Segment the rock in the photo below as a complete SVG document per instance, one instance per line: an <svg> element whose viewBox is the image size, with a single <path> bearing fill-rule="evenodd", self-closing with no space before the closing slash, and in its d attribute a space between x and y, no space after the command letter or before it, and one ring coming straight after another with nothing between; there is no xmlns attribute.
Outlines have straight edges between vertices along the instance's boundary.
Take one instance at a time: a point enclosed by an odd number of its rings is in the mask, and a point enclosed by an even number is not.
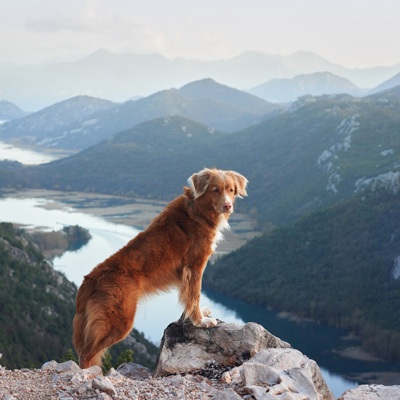
<svg viewBox="0 0 400 400"><path fill-rule="evenodd" d="M98 366L93 366L89 368L77 371L72 377L71 380L72 382L79 381L83 381L91 379L102 374L102 369Z"/></svg>
<svg viewBox="0 0 400 400"><path fill-rule="evenodd" d="M151 377L151 373L149 369L139 364L133 363L123 363L117 368L116 372L124 376L134 380L145 380L150 378Z"/></svg>
<svg viewBox="0 0 400 400"><path fill-rule="evenodd" d="M92 382L92 387L106 393L110 395L116 395L116 391L113 385L110 380L106 377L102 376L97 376Z"/></svg>
<svg viewBox="0 0 400 400"><path fill-rule="evenodd" d="M218 393L212 397L212 400L240 400L241 398L233 389L229 388L229 389L221 391L218 391Z"/></svg>
<svg viewBox="0 0 400 400"><path fill-rule="evenodd" d="M53 360L48 362L47 362L40 368L43 370L54 370L60 372L73 372L80 371L79 367L75 362L71 360L61 363L57 363L57 362Z"/></svg>
<svg viewBox="0 0 400 400"><path fill-rule="evenodd" d="M400 385L389 386L379 385L361 385L356 388L346 391L338 400L400 400Z"/></svg>
<svg viewBox="0 0 400 400"><path fill-rule="evenodd" d="M269 371L269 375L270 379L274 380L272 372L280 374L276 381L278 383L280 379L286 382L287 388L293 387L292 381L296 382L295 384L300 392L318 393L318 399L325 400L331 400L335 398L327 385L316 362L310 359L298 350L285 348L286 349L269 349L263 350L258 353L251 359L243 365L243 369L248 368L246 365L254 363L261 364L274 369ZM285 379L288 375L290 379Z"/></svg>
<svg viewBox="0 0 400 400"><path fill-rule="evenodd" d="M217 326L210 328L197 328L188 320L180 320L169 325L164 332L161 344L161 349L157 366L153 376L158 377L176 373L183 373L205 368L208 361L212 360L222 365L231 365L240 364L249 359L261 350L269 348L289 348L290 345L271 334L260 325L255 323L248 323L244 325L230 324L219 321Z"/></svg>

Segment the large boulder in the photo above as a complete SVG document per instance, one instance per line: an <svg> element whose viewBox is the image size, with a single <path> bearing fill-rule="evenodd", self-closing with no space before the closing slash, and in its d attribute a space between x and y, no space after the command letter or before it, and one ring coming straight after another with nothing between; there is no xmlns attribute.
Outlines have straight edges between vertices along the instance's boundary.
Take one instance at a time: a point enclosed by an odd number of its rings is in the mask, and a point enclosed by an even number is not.
<svg viewBox="0 0 400 400"><path fill-rule="evenodd" d="M216 327L208 328L197 328L188 320L181 319L169 325L164 332L161 344L161 349L157 366L154 372L155 378L171 374L190 372L194 370L206 368L208 361L213 360L222 365L238 365L248 360L261 350L269 348L290 348L289 344L271 334L260 325L255 323L248 323L244 325L231 324L219 321Z"/></svg>
<svg viewBox="0 0 400 400"><path fill-rule="evenodd" d="M341 396L339 400L400 400L400 385L389 386L379 385L362 385L358 387L347 391Z"/></svg>
<svg viewBox="0 0 400 400"><path fill-rule="evenodd" d="M299 351L291 348L276 348L262 350L241 366L244 388L257 399L272 399L274 395L285 395L287 399L304 399L327 400L334 400L334 396L327 385L316 362L310 359Z"/></svg>

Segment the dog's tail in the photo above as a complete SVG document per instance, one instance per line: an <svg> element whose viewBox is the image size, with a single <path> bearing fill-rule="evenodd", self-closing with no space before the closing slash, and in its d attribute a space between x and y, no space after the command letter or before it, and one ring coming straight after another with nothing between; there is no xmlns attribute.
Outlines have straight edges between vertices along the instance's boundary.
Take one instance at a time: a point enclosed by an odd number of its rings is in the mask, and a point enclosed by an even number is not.
<svg viewBox="0 0 400 400"><path fill-rule="evenodd" d="M93 307L94 303L91 298L94 291L94 282L90 279L85 279L78 291L76 302L76 314L73 321L73 342L79 358L79 364L82 369L87 368L93 365L97 365L101 366L102 362L102 358L107 348L99 349L99 343L107 334L110 328L104 323L105 319L102 312L96 312Z"/></svg>

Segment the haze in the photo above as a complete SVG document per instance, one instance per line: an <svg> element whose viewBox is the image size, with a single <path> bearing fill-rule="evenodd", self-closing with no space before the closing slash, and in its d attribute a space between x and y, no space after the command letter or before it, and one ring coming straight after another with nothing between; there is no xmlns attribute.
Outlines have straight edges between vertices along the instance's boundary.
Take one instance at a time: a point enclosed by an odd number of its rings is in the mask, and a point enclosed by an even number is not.
<svg viewBox="0 0 400 400"><path fill-rule="evenodd" d="M329 60L350 68L363 68L381 65L392 65L400 62L400 25L398 19L400 12L400 2L393 0L338 0L334 2L281 0L205 0L201 2L148 0L56 0L2 0L0 6L0 64L11 63L35 63L59 61L72 61L103 48L116 53L158 53L172 59L178 57L206 60L233 57L246 51L261 51L266 53L288 55L299 50L312 51Z"/></svg>

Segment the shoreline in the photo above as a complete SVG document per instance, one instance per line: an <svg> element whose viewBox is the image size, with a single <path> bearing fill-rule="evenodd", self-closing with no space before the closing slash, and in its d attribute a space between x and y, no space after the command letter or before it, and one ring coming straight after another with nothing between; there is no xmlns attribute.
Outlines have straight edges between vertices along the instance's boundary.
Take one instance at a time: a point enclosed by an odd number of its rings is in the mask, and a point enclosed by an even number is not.
<svg viewBox="0 0 400 400"><path fill-rule="evenodd" d="M3 197L14 198L44 198L53 202L40 206L47 209L58 209L62 208L66 205L85 213L102 217L111 222L130 226L141 230L145 230L152 220L155 217L164 209L168 202L159 200L133 199L120 196L116 196L92 193L72 192L66 192L42 189L28 189L22 190L8 189L4 189L1 193ZM234 212L229 220L231 229L224 232L224 240L219 243L217 252L210 259L211 264L219 257L235 250L242 246L249 240L261 234L261 232L254 230L255 222L245 214Z"/></svg>

